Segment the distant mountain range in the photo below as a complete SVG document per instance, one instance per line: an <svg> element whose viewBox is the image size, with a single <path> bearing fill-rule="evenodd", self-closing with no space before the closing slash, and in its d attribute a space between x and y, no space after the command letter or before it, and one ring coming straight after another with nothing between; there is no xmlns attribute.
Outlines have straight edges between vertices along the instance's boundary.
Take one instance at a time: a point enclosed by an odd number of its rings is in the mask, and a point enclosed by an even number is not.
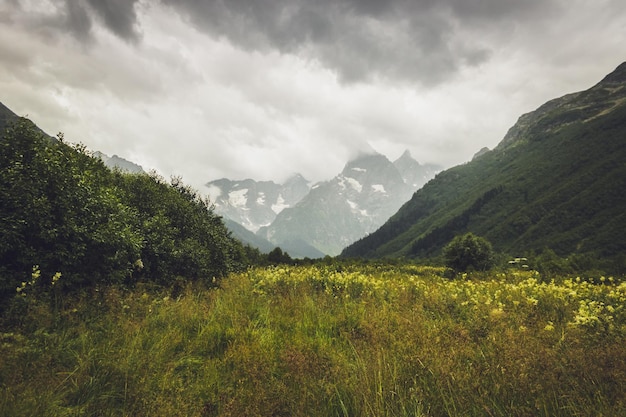
<svg viewBox="0 0 626 417"><path fill-rule="evenodd" d="M146 173L141 166L116 155L110 156L98 151L94 153L94 157L101 159L107 167L112 168L116 168L126 172L133 173Z"/></svg>
<svg viewBox="0 0 626 417"><path fill-rule="evenodd" d="M407 151L393 163L380 153L364 153L346 164L342 172L330 180L311 185L298 173L283 184L249 179L238 181L223 179L208 182L207 186L217 213L245 227L259 238L281 248L294 257L318 258L327 255L336 256L347 245L373 231L387 220L420 187L441 168L434 165L420 165Z"/></svg>
<svg viewBox="0 0 626 417"><path fill-rule="evenodd" d="M470 162L441 172L421 189L379 229L349 246L341 254L346 257L382 258L387 257L429 258L440 255L442 247L456 235L470 231L490 240L496 250L518 256L550 248L559 255L588 254L600 259L611 259L626 266L626 62L592 88L549 101L534 111L522 116L493 151L482 149Z"/></svg>

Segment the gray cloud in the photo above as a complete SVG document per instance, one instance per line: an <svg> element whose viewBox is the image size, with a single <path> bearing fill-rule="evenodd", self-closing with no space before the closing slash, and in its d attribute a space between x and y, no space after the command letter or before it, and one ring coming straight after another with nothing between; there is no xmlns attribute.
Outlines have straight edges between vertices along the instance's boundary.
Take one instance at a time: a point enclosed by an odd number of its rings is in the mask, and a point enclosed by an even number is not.
<svg viewBox="0 0 626 417"><path fill-rule="evenodd" d="M530 0L521 2L516 0L387 0L323 0L317 1L295 0L145 0L53 0L57 6L56 15L46 17L48 26L67 31L82 42L91 40L92 26L96 21L124 40L135 42L141 39L140 24L137 12L138 5L165 4L199 30L215 37L222 37L243 50L276 51L283 53L294 54L319 63L335 72L342 82L366 82L377 79L414 83L430 86L444 82L464 67L477 66L487 61L492 54L490 39L522 26L531 26L550 19L559 11L559 1ZM473 36L464 36L470 30Z"/></svg>
<svg viewBox="0 0 626 417"><path fill-rule="evenodd" d="M90 34L92 26L92 22L87 10L82 2L73 0L66 0L65 6L66 10L66 18L64 24L73 34L76 38L84 40L90 38Z"/></svg>
<svg viewBox="0 0 626 417"><path fill-rule="evenodd" d="M137 18L135 7L138 0L85 0L96 14L104 23L107 28L122 38L129 40L137 40L139 37ZM66 0L68 5L79 0Z"/></svg>
<svg viewBox="0 0 626 417"><path fill-rule="evenodd" d="M449 165L464 162L483 146L493 147L520 115L561 94L587 88L622 61L626 30L626 1L607 0L600 3L558 0L145 0L0 0L0 88L5 93L1 99L18 113L29 114L47 131L64 131L68 140L85 142L92 149L117 154L165 174L181 174L196 186L217 177L279 179L297 170L315 181L338 173L349 156L370 145L393 159L408 148L419 161Z"/></svg>
<svg viewBox="0 0 626 417"><path fill-rule="evenodd" d="M215 38L224 38L243 50L267 52L273 50L306 58L333 71L342 82L368 82L376 79L429 86L438 85L452 78L464 68L480 66L490 59L504 40L523 30L530 33L544 31L573 5L559 0L316 0L52 0L58 9L54 15L28 17L45 38L51 36L50 30L67 31L82 42L92 42L94 24L99 24L124 40L136 42L141 40L141 24L137 8L163 4L186 19L189 24ZM603 7L623 10L622 0L609 0ZM541 43L534 46L539 49L547 47ZM11 0L10 4L19 4L18 0Z"/></svg>
<svg viewBox="0 0 626 417"><path fill-rule="evenodd" d="M17 0L13 0L9 2L10 16L19 21L25 26L40 33L44 37L54 36L54 32L69 33L81 42L90 42L92 38L92 29L94 20L101 24L108 30L123 39L134 42L140 38L138 17L136 10L136 6L139 0L53 0L47 5L53 7L40 8Z"/></svg>
<svg viewBox="0 0 626 417"><path fill-rule="evenodd" d="M215 36L222 36L245 49L275 48L284 53L295 53L318 61L335 71L341 80L350 82L367 81L376 78L414 82L430 85L439 83L454 75L461 67L480 65L490 56L490 51L482 39L472 40L460 38L460 32L467 28L482 31L511 29L518 20L530 22L547 18L554 12L556 3L536 0L522 2L511 0L448 0L444 1L424 0L420 1L400 0L381 1L373 0L329 0L312 2L301 0L237 0L233 1L161 0L166 4L183 14L194 26Z"/></svg>

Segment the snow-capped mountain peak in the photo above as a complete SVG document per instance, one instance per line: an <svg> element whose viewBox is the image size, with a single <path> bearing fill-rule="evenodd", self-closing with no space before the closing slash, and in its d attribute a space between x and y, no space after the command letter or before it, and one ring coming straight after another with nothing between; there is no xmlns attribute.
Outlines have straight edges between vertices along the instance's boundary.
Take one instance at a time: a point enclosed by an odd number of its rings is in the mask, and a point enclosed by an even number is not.
<svg viewBox="0 0 626 417"><path fill-rule="evenodd" d="M257 181L249 179L235 181L224 178L207 183L209 197L214 204L217 213L244 226L248 230L255 232L261 227L269 225L281 211L298 203L310 190L309 182L299 174L295 174L283 184L278 184L271 181Z"/></svg>
<svg viewBox="0 0 626 417"><path fill-rule="evenodd" d="M437 168L429 165L421 165L413 159L408 151L392 163L387 157L371 149L360 153L346 164L341 172L329 180L316 183L312 186L299 174L292 176L283 185L269 181L259 182L251 180L234 181L223 179L208 183L217 213L244 226L261 237L280 247L294 257L315 257L339 254L343 248L377 229L407 201L413 193L437 172Z"/></svg>
<svg viewBox="0 0 626 417"><path fill-rule="evenodd" d="M400 159L397 166L383 155L375 152L364 152L347 163L341 173L330 180L315 184L309 193L298 204L279 213L272 224L259 230L257 234L271 241L290 253L288 242L298 239L303 240L318 251L331 255L337 255L347 245L375 230L381 225L407 201L419 185L416 178L410 177L411 169L417 167L420 172L414 176L423 175L423 167L406 152ZM411 181L405 182L405 176ZM302 256L312 256L307 253Z"/></svg>

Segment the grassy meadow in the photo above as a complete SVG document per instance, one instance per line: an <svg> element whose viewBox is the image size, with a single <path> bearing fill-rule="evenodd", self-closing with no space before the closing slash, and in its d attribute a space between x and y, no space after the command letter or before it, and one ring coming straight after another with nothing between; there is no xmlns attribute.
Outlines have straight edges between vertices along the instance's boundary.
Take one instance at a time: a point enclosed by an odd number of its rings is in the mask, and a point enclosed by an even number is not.
<svg viewBox="0 0 626 417"><path fill-rule="evenodd" d="M542 279L536 272L519 270L461 275L453 279L445 278L443 268L381 265L324 265L257 268L223 278L215 288L182 282L170 289L139 283L130 289L118 286L96 287L71 296L25 285L6 308L0 321L0 416L540 416L626 416L626 284L610 277Z"/></svg>

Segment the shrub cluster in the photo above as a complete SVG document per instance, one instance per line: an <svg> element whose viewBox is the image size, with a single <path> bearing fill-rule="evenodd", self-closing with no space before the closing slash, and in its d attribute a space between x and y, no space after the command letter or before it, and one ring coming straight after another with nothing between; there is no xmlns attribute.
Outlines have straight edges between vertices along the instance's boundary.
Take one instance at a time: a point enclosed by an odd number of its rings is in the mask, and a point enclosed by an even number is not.
<svg viewBox="0 0 626 417"><path fill-rule="evenodd" d="M38 285L50 285L53 277L60 274L59 285L66 288L104 282L118 283L141 277L162 283L179 275L188 279L214 279L246 265L246 249L230 235L219 216L213 213L210 203L176 177L170 184L155 174L128 174L108 169L101 160L95 158L81 145L71 146L63 142L62 134L56 140L44 134L26 119L21 119L5 130L0 143L0 299L14 293L21 283L28 281L35 266L41 275Z"/></svg>
<svg viewBox="0 0 626 417"><path fill-rule="evenodd" d="M447 266L458 272L464 272L470 270L475 270L484 271L489 269L494 266L494 255L491 244L485 239L468 232L467 234L457 236L443 248L443 253L445 260Z"/></svg>

